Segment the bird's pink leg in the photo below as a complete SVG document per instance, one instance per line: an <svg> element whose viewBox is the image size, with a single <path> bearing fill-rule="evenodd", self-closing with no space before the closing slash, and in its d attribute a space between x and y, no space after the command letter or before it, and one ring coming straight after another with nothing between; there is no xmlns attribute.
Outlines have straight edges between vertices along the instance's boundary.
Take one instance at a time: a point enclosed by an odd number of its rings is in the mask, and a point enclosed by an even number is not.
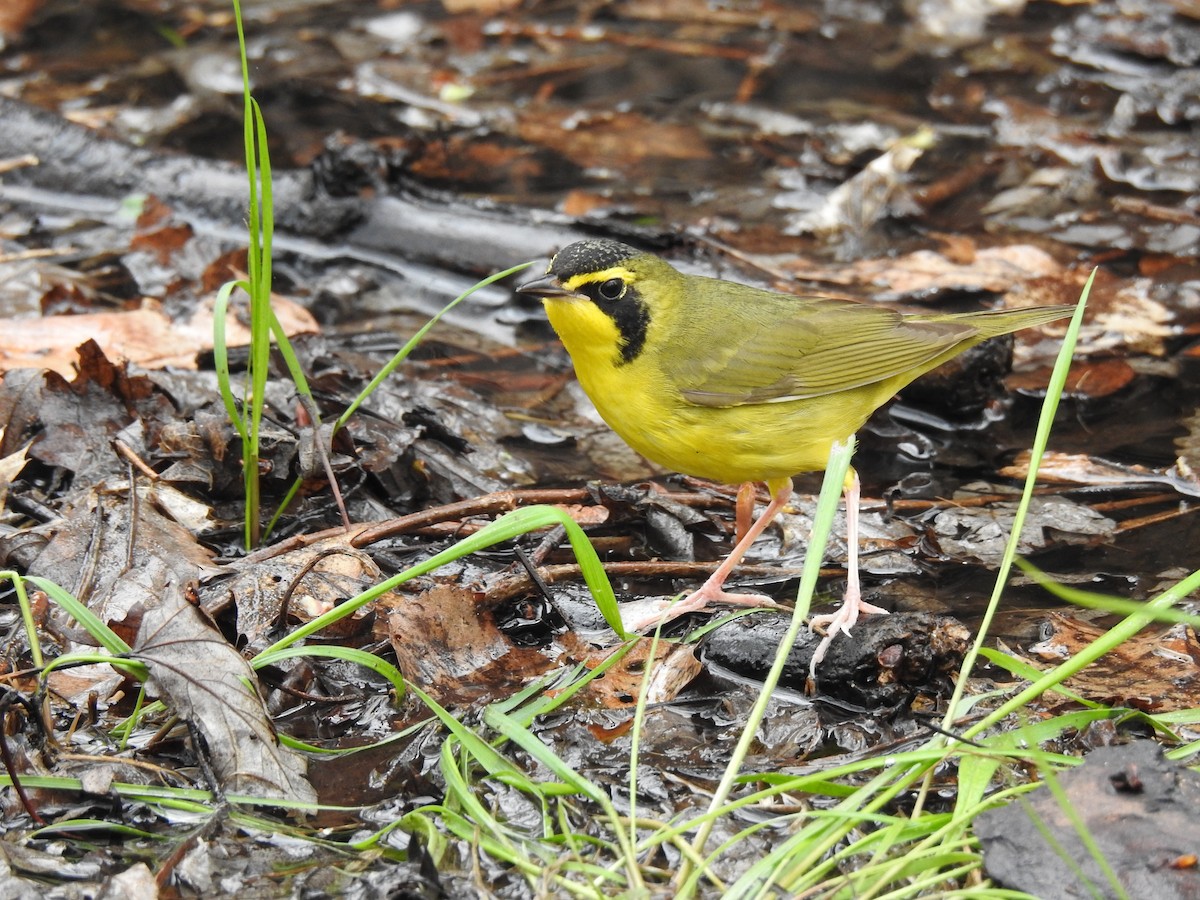
<svg viewBox="0 0 1200 900"><path fill-rule="evenodd" d="M735 509L735 542L741 542L752 524L755 493L755 482L745 482L740 486L736 496Z"/></svg>
<svg viewBox="0 0 1200 900"><path fill-rule="evenodd" d="M728 556L699 589L677 603L624 617L626 630L639 631L664 623L684 614L702 610L713 604L772 607L778 605L766 595L729 593L724 590L724 583L755 541L772 522L791 497L792 485L790 478L777 482L768 482L773 491L772 499L762 514L745 532Z"/></svg>
<svg viewBox="0 0 1200 900"><path fill-rule="evenodd" d="M847 585L842 605L836 613L813 616L809 622L810 630L823 630L825 635L814 653L810 667L810 675L815 675L815 667L824 657L833 639L839 631L849 634L861 614L888 614L887 610L862 600L858 566L859 544L859 524L860 482L856 471L852 467L847 474L843 492L846 505L847 539Z"/></svg>

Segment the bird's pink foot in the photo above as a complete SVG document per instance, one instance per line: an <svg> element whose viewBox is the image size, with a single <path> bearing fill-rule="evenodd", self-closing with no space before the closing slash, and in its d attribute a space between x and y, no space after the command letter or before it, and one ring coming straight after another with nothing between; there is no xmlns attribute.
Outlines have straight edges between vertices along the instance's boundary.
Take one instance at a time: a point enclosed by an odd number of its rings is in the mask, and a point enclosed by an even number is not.
<svg viewBox="0 0 1200 900"><path fill-rule="evenodd" d="M791 497L792 481L786 478L768 483L772 491L772 499L762 514L746 529L729 555L698 590L675 604L668 600L643 601L636 604L624 604L622 619L627 631L638 632L664 623L686 613L700 611L716 604L759 607L775 607L779 605L770 598L762 595L729 593L724 590L724 584L753 543L775 518ZM743 486L739 492L739 508L750 509L746 502L753 499L753 485Z"/></svg>
<svg viewBox="0 0 1200 900"><path fill-rule="evenodd" d="M839 610L832 614L824 614L811 617L809 621L809 631L824 631L824 636L814 652L810 665L810 679L815 679L815 668L823 659L839 630L849 636L850 630L858 621L860 615L889 614L888 610L863 601L857 591L853 597L848 591Z"/></svg>
<svg viewBox="0 0 1200 900"><path fill-rule="evenodd" d="M629 632L641 632L666 623L688 613L703 611L715 605L725 605L755 607L778 607L777 603L768 596L756 594L730 593L707 582L701 588L676 603L668 599L641 601L622 604L621 612L624 625Z"/></svg>

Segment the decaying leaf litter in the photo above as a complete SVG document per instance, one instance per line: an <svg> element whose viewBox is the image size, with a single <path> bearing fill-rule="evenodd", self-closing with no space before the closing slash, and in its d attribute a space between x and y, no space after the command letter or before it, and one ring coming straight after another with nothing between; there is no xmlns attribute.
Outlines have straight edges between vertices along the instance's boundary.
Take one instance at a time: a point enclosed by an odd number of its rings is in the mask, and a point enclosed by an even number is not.
<svg viewBox="0 0 1200 900"><path fill-rule="evenodd" d="M1037 5L968 22L935 9L896 22L897 11L633 2L608 6L588 21L553 3L510 12L486 4L331 12L319 4L250 14L257 95L267 114L279 184L278 301L326 413L336 414L425 316L477 277L597 231L642 241L701 271L909 305L1074 301L1089 266L1102 265L1054 447L1060 452L1021 549L1057 579L1141 599L1194 569L1196 264L1195 19L1167 4ZM322 820L342 829L388 822L441 797L433 726L363 756L304 765L292 750L267 748L271 717L287 735L332 744L363 744L425 719L425 706L345 661L281 663L248 676L264 693L256 708L220 709L240 663L294 627L523 503L557 502L586 524L626 597L670 595L724 548L731 498L720 490L664 477L630 491L610 486L658 477L589 415L539 313L497 288L448 320L330 448L357 530L341 533L290 385L269 383L268 494L277 497L298 472L309 481L276 535L284 544L238 558L239 452L214 389L205 313L217 284L245 266L238 236L245 178L211 157L239 159L238 84L221 79L235 58L227 8L101 4L75 13L50 2L7 31L3 194L4 430L6 566L55 582L89 605L152 671L168 711L115 744L110 729L132 711L137 687L106 664L51 673L43 732L28 707L9 703L8 748L17 774L80 774L92 793L25 791L43 820L87 816L127 822L109 801L108 782L208 785L201 758L223 791L376 805ZM874 603L953 616L971 627L1008 522L1008 500L1055 346L1052 328L1015 344L1014 374L994 347L947 380L917 385L864 433L857 463L874 498L864 562ZM506 548L468 557L377 601L322 640L395 659L415 685L466 715L565 665L599 665L610 642L558 539L520 542L549 583L549 603ZM716 649L751 616L699 646L656 647L664 663L641 746L640 810L666 818L704 805L696 790L718 777L755 680ZM861 711L862 694L813 703L781 690L746 771L792 771L923 740L952 664L911 690L885 690L887 716ZM590 777L619 789L629 758L628 712L651 649L626 655L568 709L535 725L539 736ZM1166 676L1132 650L1072 687L1088 698L1160 712L1194 706L1194 633L1178 628L1156 639L1183 668ZM747 568L749 580L785 600L793 589L810 524L803 501ZM1039 633L1044 593L1018 585L1000 637L1036 660L1071 645ZM65 653L85 636L59 605L34 598L46 647ZM37 691L18 620L10 612L9 689L27 700ZM184 892L212 890L214 837L178 876ZM56 844L30 841L9 865L27 875L44 871ZM481 877L496 892L523 893L529 884L492 860ZM489 797L515 823L529 815L528 798L495 784ZM306 845L304 884L341 850ZM229 876L256 883L274 856L266 852ZM830 548L828 593L836 597L844 548ZM7 797L11 835L29 829L21 802ZM748 843L722 865L726 876L755 857ZM1068 753L1101 738L1088 731L1059 747ZM177 50L162 43L163 22L183 39ZM164 820L139 809L136 820L162 830ZM104 872L129 867L114 847ZM443 856L443 885L461 877Z"/></svg>

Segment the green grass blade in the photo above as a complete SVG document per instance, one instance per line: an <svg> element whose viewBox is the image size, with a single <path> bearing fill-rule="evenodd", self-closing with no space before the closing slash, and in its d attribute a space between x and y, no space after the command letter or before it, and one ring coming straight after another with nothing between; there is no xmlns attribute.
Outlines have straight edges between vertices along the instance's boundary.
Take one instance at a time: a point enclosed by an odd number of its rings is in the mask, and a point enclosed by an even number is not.
<svg viewBox="0 0 1200 900"><path fill-rule="evenodd" d="M1016 558L1015 563L1022 571L1048 592L1065 602L1088 609L1099 610L1124 616L1148 613L1145 602L1082 590L1071 585L1059 584L1027 560ZM1200 628L1200 615L1180 609L1159 607L1149 612L1152 621L1187 625L1193 628Z"/></svg>
<svg viewBox="0 0 1200 900"><path fill-rule="evenodd" d="M455 737L466 753L476 760L491 777L505 777L510 783L521 784L528 790L535 790L535 785L513 764L488 743L460 721L420 688L415 685L409 685L410 689L430 710L450 733Z"/></svg>
<svg viewBox="0 0 1200 900"><path fill-rule="evenodd" d="M1012 528L994 584L993 591L974 641L965 656L942 726L944 730L951 731L971 672L973 671L996 614L1012 568L1040 468L1072 361L1088 299L1098 270L1093 269L1084 286L1060 348L1048 385L1030 454L1027 476L1022 495L1014 516Z"/></svg>
<svg viewBox="0 0 1200 900"><path fill-rule="evenodd" d="M102 646L111 653L118 656L131 653L131 647L84 604L60 586L45 578L37 576L27 576L25 580L34 584L70 615Z"/></svg>
<svg viewBox="0 0 1200 900"><path fill-rule="evenodd" d="M40 669L44 664L40 641L32 607L25 586L25 582L21 574L14 570L0 571L0 581L7 580L12 584L17 597L23 626L30 648L32 660L35 667Z"/></svg>
<svg viewBox="0 0 1200 900"><path fill-rule="evenodd" d="M406 582L431 572L445 564L493 545L539 529L560 525L564 527L581 568L581 572L606 620L620 635L625 636L615 596L598 557L580 526L572 520L563 509L540 505L515 510L494 521L479 531L423 562L382 582L300 627L263 652L271 652L293 644L346 617L366 604Z"/></svg>
<svg viewBox="0 0 1200 900"><path fill-rule="evenodd" d="M1200 589L1200 571L1197 571L1145 604L1141 613L1131 615L1120 621L1094 642L1078 652L1070 659L1046 672L1032 684L963 731L963 738L969 739L994 726L1005 717L1081 670L1131 637L1151 622L1156 611L1173 606Z"/></svg>
<svg viewBox="0 0 1200 900"><path fill-rule="evenodd" d="M245 281L230 281L222 285L217 294L214 303L214 365L217 377L219 392L228 417L244 444L249 441L245 420L233 394L226 329L229 300L234 289L241 288L249 295L250 287Z"/></svg>
<svg viewBox="0 0 1200 900"><path fill-rule="evenodd" d="M402 698L406 689L404 680L400 672L388 662L375 655L359 649L335 645L316 645L299 647L286 647L270 652L263 651L254 658L252 668L258 669L285 659L306 656L339 659L355 663L376 673L391 683L398 699Z"/></svg>
<svg viewBox="0 0 1200 900"><path fill-rule="evenodd" d="M426 322L380 370L341 415L336 421L334 431L339 430L383 381L403 362L420 343L432 328L451 310L480 289L528 268L534 262L530 261L509 268L488 276L465 291L446 305Z"/></svg>
<svg viewBox="0 0 1200 900"><path fill-rule="evenodd" d="M853 452L853 442L833 446L823 481L801 578L796 605L789 628L780 642L773 664L766 677L721 780L711 799L708 818L701 825L692 846L695 853L701 856L715 820L710 816L726 802L766 713L771 694L781 679L788 655L804 623L819 577L825 547L832 529ZM687 898L693 895L698 885L699 872L692 872L685 863L677 880L679 896Z"/></svg>

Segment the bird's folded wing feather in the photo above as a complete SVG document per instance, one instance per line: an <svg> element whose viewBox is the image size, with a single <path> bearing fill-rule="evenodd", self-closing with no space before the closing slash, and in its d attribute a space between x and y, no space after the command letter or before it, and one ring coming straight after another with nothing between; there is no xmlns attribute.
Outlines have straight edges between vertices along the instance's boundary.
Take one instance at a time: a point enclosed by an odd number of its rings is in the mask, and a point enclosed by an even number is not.
<svg viewBox="0 0 1200 900"><path fill-rule="evenodd" d="M880 382L923 366L978 332L971 325L947 321L934 322L909 320L891 310L843 301L797 301L766 294L770 299L743 320L706 340L688 342L705 350L679 362L678 378L685 400L699 405L721 407L780 402L822 396Z"/></svg>

